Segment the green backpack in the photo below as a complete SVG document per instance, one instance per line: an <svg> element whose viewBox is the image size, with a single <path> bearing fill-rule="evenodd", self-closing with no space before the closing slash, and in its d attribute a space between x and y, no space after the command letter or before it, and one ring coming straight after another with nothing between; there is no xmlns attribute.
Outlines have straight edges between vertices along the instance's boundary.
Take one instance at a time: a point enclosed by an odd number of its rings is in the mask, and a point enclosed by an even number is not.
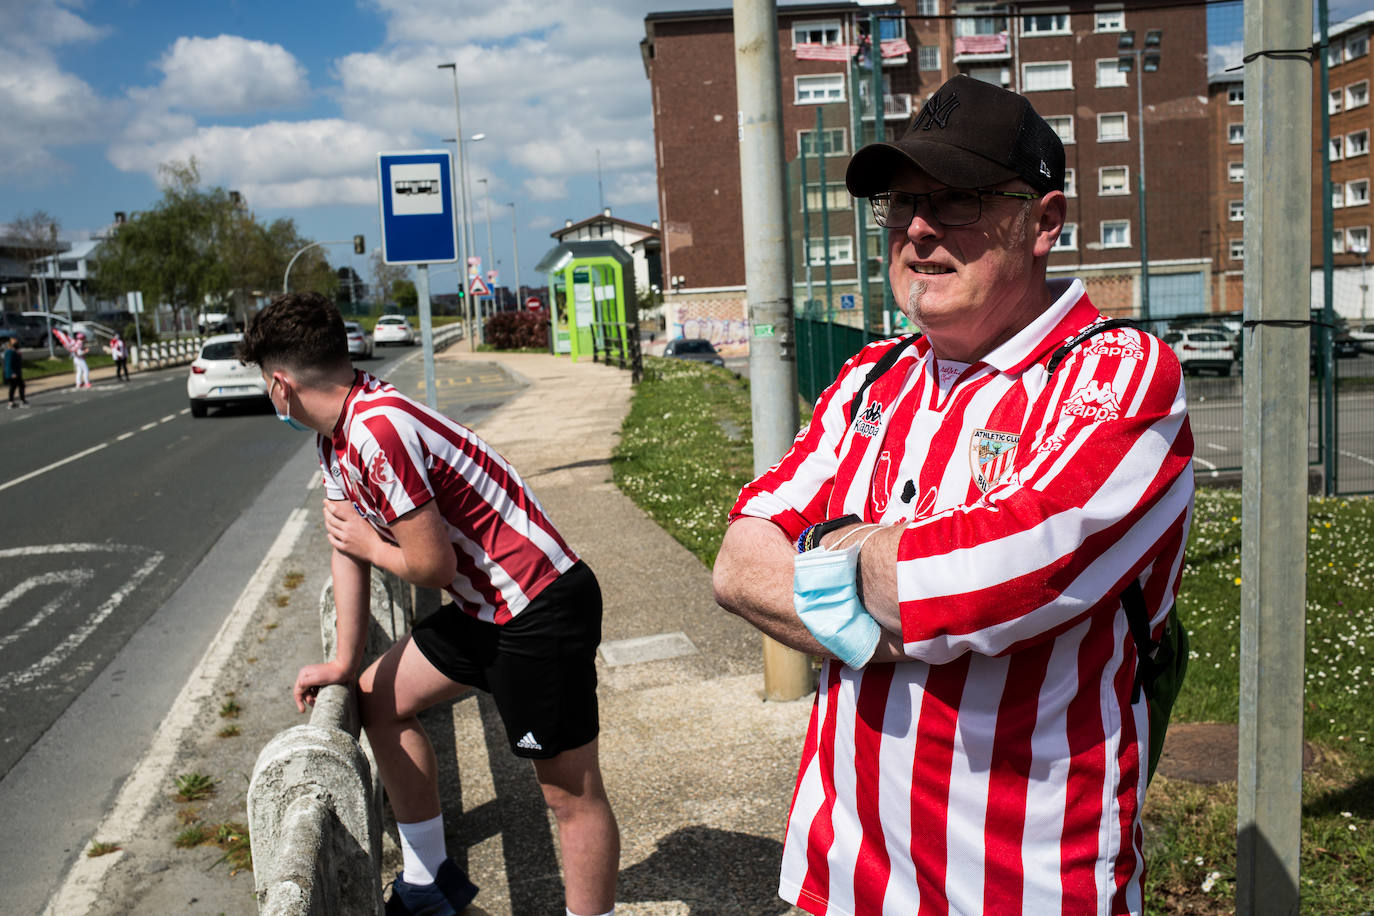
<svg viewBox="0 0 1374 916"><path fill-rule="evenodd" d="M1161 641L1152 640L1149 617L1139 580L1133 579L1122 593L1121 600L1138 653L1138 663L1132 694L1132 703L1138 702L1143 689L1148 710L1150 733L1148 756L1147 782L1152 780L1162 751L1172 709L1185 677L1189 654L1189 646L1187 632L1178 616L1176 605L1169 610ZM851 422L862 405L865 394L874 381L892 367L903 352L920 335L908 335L874 364L851 402L849 415ZM1111 319L1089 327L1055 351L1046 365L1051 376L1074 348L1098 333L1117 328L1135 328L1134 323L1127 319Z"/></svg>

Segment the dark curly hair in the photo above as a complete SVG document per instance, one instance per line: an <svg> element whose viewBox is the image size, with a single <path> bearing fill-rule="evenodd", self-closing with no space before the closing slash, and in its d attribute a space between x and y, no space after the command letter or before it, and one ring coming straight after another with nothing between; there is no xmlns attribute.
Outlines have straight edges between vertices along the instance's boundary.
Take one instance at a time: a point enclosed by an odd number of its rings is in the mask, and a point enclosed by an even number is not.
<svg viewBox="0 0 1374 916"><path fill-rule="evenodd" d="M350 366L346 335L341 315L331 301L319 293L312 291L277 295L250 323L239 348L240 357L244 362L263 367L282 367L304 373L322 373Z"/></svg>

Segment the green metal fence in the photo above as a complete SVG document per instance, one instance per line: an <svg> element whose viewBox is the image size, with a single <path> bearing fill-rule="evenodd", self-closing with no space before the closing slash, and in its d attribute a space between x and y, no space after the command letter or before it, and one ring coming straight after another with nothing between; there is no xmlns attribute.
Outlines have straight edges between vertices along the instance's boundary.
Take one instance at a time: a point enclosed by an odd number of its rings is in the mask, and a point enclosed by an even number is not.
<svg viewBox="0 0 1374 916"><path fill-rule="evenodd" d="M867 343L882 336L864 332L862 328L836 323L813 317L798 316L795 320L795 333L797 348L798 394L813 403L825 388L836 379L844 362L856 353Z"/></svg>

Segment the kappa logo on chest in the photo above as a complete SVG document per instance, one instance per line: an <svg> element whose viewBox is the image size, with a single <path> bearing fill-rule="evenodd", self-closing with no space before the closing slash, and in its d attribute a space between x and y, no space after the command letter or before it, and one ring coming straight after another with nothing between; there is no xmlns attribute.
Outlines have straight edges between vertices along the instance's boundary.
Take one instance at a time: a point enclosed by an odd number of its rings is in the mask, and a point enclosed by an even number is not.
<svg viewBox="0 0 1374 916"><path fill-rule="evenodd" d="M871 438L880 432L884 407L883 402L875 401L868 405L858 418L855 424L855 430L858 435Z"/></svg>
<svg viewBox="0 0 1374 916"><path fill-rule="evenodd" d="M986 493L999 483L1012 469L1020 434L992 430L976 429L970 438L969 453L971 470L974 482L982 492Z"/></svg>

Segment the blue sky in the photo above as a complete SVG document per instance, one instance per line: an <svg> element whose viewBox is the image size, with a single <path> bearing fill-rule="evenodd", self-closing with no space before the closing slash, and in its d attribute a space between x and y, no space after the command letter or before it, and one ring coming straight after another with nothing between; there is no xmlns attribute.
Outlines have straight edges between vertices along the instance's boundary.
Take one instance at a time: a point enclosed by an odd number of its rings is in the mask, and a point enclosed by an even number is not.
<svg viewBox="0 0 1374 916"><path fill-rule="evenodd" d="M729 5L678 0L275 0L224 0L206 3L165 0L0 0L0 222L39 208L56 215L67 239L103 230L116 210L139 211L157 201L157 164L195 155L206 182L242 191L255 214L266 220L288 215L313 239L346 239L359 232L377 246L376 152L440 147L455 134L452 78L436 64L458 61L465 134L485 133L485 139L469 144L478 253L488 260L484 199L490 198L492 247L504 283L513 273L511 206L516 201L522 281L537 282L532 267L553 243L548 233L565 221L594 215L602 201L619 217L647 223L657 217L650 95L638 48L646 12ZM1239 4L1212 9L1212 43L1238 50L1242 23ZM329 249L330 260L368 274L366 259L343 246ZM1332 0L1333 23L1370 8L1370 0ZM434 269L433 291L452 292L458 273Z"/></svg>

